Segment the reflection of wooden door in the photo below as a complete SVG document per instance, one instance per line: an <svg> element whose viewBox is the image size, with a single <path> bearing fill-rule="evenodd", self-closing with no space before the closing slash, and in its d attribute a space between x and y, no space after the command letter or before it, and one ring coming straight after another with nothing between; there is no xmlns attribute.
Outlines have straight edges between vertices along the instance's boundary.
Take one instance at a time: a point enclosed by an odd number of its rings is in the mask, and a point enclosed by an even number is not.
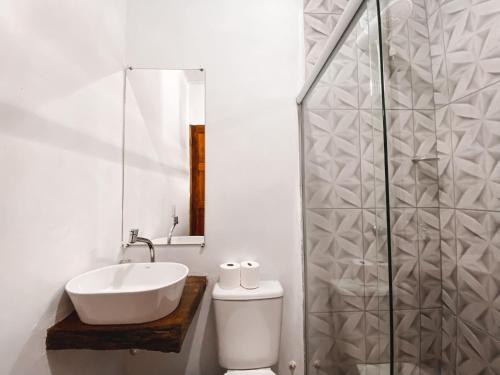
<svg viewBox="0 0 500 375"><path fill-rule="evenodd" d="M205 182L205 129L204 125L190 125L190 177L191 181L190 194L190 235L204 235Z"/></svg>

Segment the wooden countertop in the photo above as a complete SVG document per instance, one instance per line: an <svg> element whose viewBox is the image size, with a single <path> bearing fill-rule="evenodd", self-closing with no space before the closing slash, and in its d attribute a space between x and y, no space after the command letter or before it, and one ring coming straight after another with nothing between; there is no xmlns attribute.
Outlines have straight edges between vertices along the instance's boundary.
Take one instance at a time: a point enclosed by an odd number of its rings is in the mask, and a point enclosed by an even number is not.
<svg viewBox="0 0 500 375"><path fill-rule="evenodd" d="M207 285L207 278L203 276L188 276L178 308L171 314L161 319L151 322L141 324L119 325L89 325L82 323L75 312L70 315L47 330L46 345L46 350L79 349L106 350L139 349L154 351L179 353L191 322L201 301Z"/></svg>

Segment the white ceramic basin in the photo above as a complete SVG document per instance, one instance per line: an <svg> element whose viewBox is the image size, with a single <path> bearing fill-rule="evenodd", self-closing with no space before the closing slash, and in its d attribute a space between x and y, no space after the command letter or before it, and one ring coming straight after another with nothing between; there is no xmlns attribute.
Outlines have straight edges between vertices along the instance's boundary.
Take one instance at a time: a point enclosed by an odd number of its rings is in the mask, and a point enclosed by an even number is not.
<svg viewBox="0 0 500 375"><path fill-rule="evenodd" d="M177 263L159 262L157 263L132 263L108 266L79 275L68 282L65 289L69 295L82 322L89 324L130 324L147 322L159 319L173 312L178 306L189 270L187 266Z"/></svg>

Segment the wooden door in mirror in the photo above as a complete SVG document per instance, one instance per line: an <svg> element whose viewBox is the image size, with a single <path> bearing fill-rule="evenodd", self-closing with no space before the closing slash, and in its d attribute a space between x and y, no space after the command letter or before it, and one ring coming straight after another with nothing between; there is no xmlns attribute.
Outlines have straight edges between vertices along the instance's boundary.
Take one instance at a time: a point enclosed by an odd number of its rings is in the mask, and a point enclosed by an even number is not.
<svg viewBox="0 0 500 375"><path fill-rule="evenodd" d="M190 187L190 236L204 235L205 185L205 125L190 125L190 174L191 178Z"/></svg>

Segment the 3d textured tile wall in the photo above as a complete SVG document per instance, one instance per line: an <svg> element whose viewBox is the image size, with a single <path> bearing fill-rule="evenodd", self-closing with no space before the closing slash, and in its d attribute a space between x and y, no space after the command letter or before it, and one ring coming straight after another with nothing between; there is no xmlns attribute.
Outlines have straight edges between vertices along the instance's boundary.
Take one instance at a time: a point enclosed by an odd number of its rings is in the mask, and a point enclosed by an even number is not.
<svg viewBox="0 0 500 375"><path fill-rule="evenodd" d="M386 98L389 129L389 171L391 190L396 331L396 357L399 374L434 373L440 366L445 374L496 373L500 368L499 333L500 259L500 184L500 136L500 2L491 0L413 0L413 11L407 22L390 21L383 31ZM370 282L384 283L384 274L383 201L383 156L381 150L380 103L365 91L375 61L361 49L355 51L357 38L351 36L320 83L308 114L311 126L309 134L307 190L311 231L308 275L310 312L315 315L310 325L310 358L321 358L326 366L313 368L321 373L351 373L354 363L384 361L383 351L387 349L382 312L388 305L382 293L370 294ZM305 0L306 68L311 71L348 0ZM332 285L332 278L352 280L360 287L358 292L340 293ZM413 155L431 155L438 152L439 162L412 163ZM351 260L359 256L376 267L354 265ZM369 321L376 321L380 331L370 330L377 338L367 336ZM385 341L385 349L371 343Z"/></svg>
<svg viewBox="0 0 500 375"><path fill-rule="evenodd" d="M326 41L336 25L348 1L349 0L305 0L304 3L305 48L306 68L306 72L310 72L324 48Z"/></svg>
<svg viewBox="0 0 500 375"><path fill-rule="evenodd" d="M389 331L387 257L385 228L382 114L380 98L371 94L378 67L375 51L368 43L361 45L359 41L362 31L359 25L354 25L335 56L306 101L304 115L304 139L306 230L308 337L308 365L311 374L359 374L358 365L385 363L389 360ZM306 41L307 62L309 69L317 58L346 3L308 1L305 5Z"/></svg>
<svg viewBox="0 0 500 375"><path fill-rule="evenodd" d="M441 237L443 322L442 333L442 368L444 374L498 373L500 369L500 333L499 326L500 306L498 302L500 295L500 235L498 228L500 217L499 153L500 105L500 2L484 0L427 0L431 44L432 68L438 140L437 147L440 159L438 164Z"/></svg>
<svg viewBox="0 0 500 375"><path fill-rule="evenodd" d="M377 51L365 47L362 20L350 32L305 104L305 199L308 210L306 220L307 243L308 321L309 367L313 373L337 374L358 373L357 365L364 363L388 363L388 282L385 207L385 184L381 100L376 94L379 72ZM435 155L438 148L432 62L431 36L429 30L426 3L422 0L414 0L411 14L405 22L387 18L383 33L383 48L389 142L389 174L391 189L391 214L394 273L394 304L396 308L396 360L400 374L420 373L421 369L433 374L441 359L442 337L441 254L438 167L437 161L412 162L414 155ZM304 15L305 25L306 66L308 73L320 55L346 4L347 0L313 1L305 1Z"/></svg>

